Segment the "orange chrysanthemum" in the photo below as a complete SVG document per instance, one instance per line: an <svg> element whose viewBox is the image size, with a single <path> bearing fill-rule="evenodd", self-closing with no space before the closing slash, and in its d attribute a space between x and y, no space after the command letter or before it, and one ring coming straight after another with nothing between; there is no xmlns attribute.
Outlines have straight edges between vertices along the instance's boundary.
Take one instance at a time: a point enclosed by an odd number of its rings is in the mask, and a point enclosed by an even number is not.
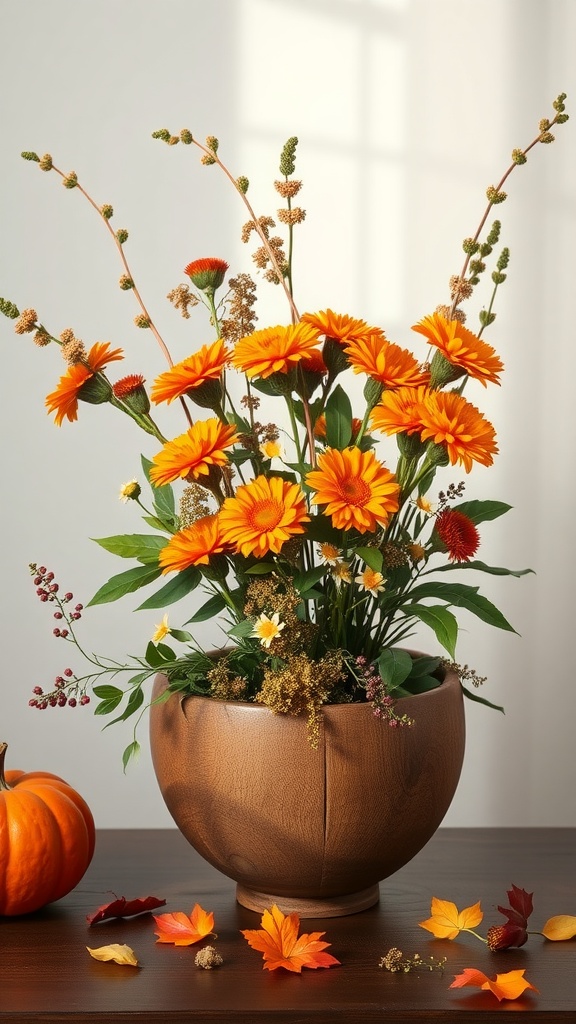
<svg viewBox="0 0 576 1024"><path fill-rule="evenodd" d="M499 375L504 369L503 364L493 348L480 339L457 320L448 320L440 314L436 312L430 316L425 317L417 324L412 327L413 330L423 335L429 343L437 348L449 363L460 368L470 376L479 380L485 387L488 382L499 383Z"/></svg>
<svg viewBox="0 0 576 1024"><path fill-rule="evenodd" d="M395 390L385 391L379 404L375 406L370 415L371 427L390 435L400 433L411 434L421 429L421 421L419 413L419 407L428 392L427 386L422 385L414 388L405 386Z"/></svg>
<svg viewBox="0 0 576 1024"><path fill-rule="evenodd" d="M299 322L288 326L277 326L257 331L239 340L236 345L232 359L233 366L250 376L266 378L275 373L287 373L302 360L310 357L318 342L318 331L308 323Z"/></svg>
<svg viewBox="0 0 576 1024"><path fill-rule="evenodd" d="M316 313L304 313L300 320L311 325L321 334L344 345L361 339L368 338L374 333L383 337L383 333L377 328L369 326L364 320L353 318L346 314L336 314L330 309Z"/></svg>
<svg viewBox="0 0 576 1024"><path fill-rule="evenodd" d="M60 427L65 417L71 422L77 420L78 400L81 396L81 389L95 374L103 371L109 362L123 359L123 352L121 348L111 349L109 342L97 342L90 349L85 362L71 364L65 374L61 377L56 390L46 397L45 403L49 413L55 413L55 423Z"/></svg>
<svg viewBox="0 0 576 1024"><path fill-rule="evenodd" d="M362 533L375 530L378 524L385 525L390 515L398 510L400 489L392 473L379 462L372 451L361 452L359 448L351 447L341 451L329 448L319 457L316 469L307 474L306 483L315 491L314 504L326 505L326 514L331 515L333 525L338 529L355 529Z"/></svg>
<svg viewBox="0 0 576 1024"><path fill-rule="evenodd" d="M189 526L172 536L166 547L161 550L159 557L159 564L164 574L175 570L179 572L191 566L208 565L211 557L224 551L226 546L222 539L220 523L218 515L210 515L199 519Z"/></svg>
<svg viewBox="0 0 576 1024"><path fill-rule="evenodd" d="M463 513L456 509L445 508L438 514L435 525L435 529L446 549L451 561L468 561L476 554L480 541L480 535L474 523Z"/></svg>
<svg viewBox="0 0 576 1024"><path fill-rule="evenodd" d="M198 421L184 434L165 444L163 449L154 457L150 477L155 486L161 486L172 482L179 478L187 478L196 479L201 476L207 476L212 466L223 466L228 462L225 449L233 445L238 438L235 425L224 424L214 417L204 421Z"/></svg>
<svg viewBox="0 0 576 1024"><path fill-rule="evenodd" d="M421 369L411 352L393 343L388 342L382 334L371 334L366 337L357 338L345 346L345 350L355 374L366 373L387 388L397 388L403 386L415 386L425 383L430 376Z"/></svg>
<svg viewBox="0 0 576 1024"><path fill-rule="evenodd" d="M218 380L230 358L230 354L222 339L217 339L214 343L204 346L198 351L160 375L155 381L152 388L151 397L153 402L158 403L165 401L169 403L187 393L196 389L208 381Z"/></svg>
<svg viewBox="0 0 576 1024"><path fill-rule="evenodd" d="M305 497L299 485L290 483L279 477L267 478L261 475L253 481L238 488L234 497L227 498L220 509L219 516L223 539L246 557L254 553L258 558L270 551L277 554L285 542L291 537L304 532L304 525L310 519L306 509Z"/></svg>
<svg viewBox="0 0 576 1024"><path fill-rule="evenodd" d="M456 392L430 391L417 409L421 422L421 438L445 446L451 464L461 463L469 473L475 461L487 466L493 464L493 455L498 453L494 428L481 414L477 408Z"/></svg>

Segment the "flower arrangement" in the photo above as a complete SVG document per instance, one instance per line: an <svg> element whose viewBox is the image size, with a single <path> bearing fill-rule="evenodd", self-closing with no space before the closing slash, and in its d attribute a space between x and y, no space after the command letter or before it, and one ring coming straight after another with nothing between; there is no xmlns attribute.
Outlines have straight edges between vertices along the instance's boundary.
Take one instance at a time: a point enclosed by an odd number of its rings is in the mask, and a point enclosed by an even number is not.
<svg viewBox="0 0 576 1024"><path fill-rule="evenodd" d="M465 500L462 476L478 464L490 467L498 450L495 430L467 392L499 383L503 365L495 349L482 338L495 319L494 300L506 277L510 251L499 247L501 221L487 222L492 210L506 199L503 183L536 144L553 142L552 128L568 120L562 93L527 148L513 150L511 164L497 185L487 189L487 206L475 234L463 241L463 266L450 280L449 300L413 326L420 349L414 352L388 339L383 329L342 312L299 312L292 282L294 240L306 212L294 202L303 184L295 176L296 137L283 146L275 188L284 204L276 214L286 238L276 234L276 220L253 212L247 178L235 178L221 159L216 137L200 142L186 129L178 137L163 129L152 135L170 146L180 143L198 148L202 163L220 168L248 210L242 241L257 240L253 260L261 279L284 292L288 313L281 324L257 329L255 280L244 271L227 278L229 266L222 258L195 258L184 270L187 279L167 297L186 319L197 306L204 306L213 338L175 364L137 289L126 256L127 230L112 228L113 207L96 204L73 172L63 174L48 156L25 151L23 158L59 176L67 189L78 190L97 211L117 247L123 266L120 288L133 294L140 308L135 325L152 332L169 364L147 391L143 376L131 372L112 383L107 368L125 358L121 349L100 341L87 348L70 327L56 337L32 310L0 299L0 310L41 347L57 345L68 367L45 402L57 425L76 421L80 403L110 407L133 420L148 436L140 475L122 486L121 498L142 513L146 531L97 540L103 548L133 563L102 586L88 604L103 604L161 582L139 607L161 609L164 617L142 656L121 664L90 654L84 675L67 669L49 692L37 687L30 703L38 708L89 703L91 690L97 698L96 714L119 712L118 721L143 712L146 681L159 670L167 674L170 692L262 703L278 713L305 715L314 745L324 703L371 701L376 715L393 727L413 724L402 710L402 697L440 686L446 664L455 664L459 609L463 608L491 626L511 631L509 621L473 584L453 581L455 570L471 568L490 574L521 576L524 572L489 566L477 558L483 524L504 514L510 506L493 500ZM83 606L61 592L53 574L35 564L30 567L39 598L54 608L55 634L82 649L76 632ZM444 656L414 656L401 647L419 623L431 627ZM163 436L155 412L173 401L181 404L184 430L175 439ZM216 659L201 643L202 623L220 617L224 648ZM469 327L463 306L481 283L489 286L476 333ZM465 684L483 682L472 669L458 667L466 696L491 704ZM435 493L436 472L446 466L456 471L456 479ZM185 601L184 624L172 627L166 608ZM353 380L364 382L361 401L349 398ZM279 407L270 422L263 422L261 403ZM126 763L139 747L135 738L125 753Z"/></svg>

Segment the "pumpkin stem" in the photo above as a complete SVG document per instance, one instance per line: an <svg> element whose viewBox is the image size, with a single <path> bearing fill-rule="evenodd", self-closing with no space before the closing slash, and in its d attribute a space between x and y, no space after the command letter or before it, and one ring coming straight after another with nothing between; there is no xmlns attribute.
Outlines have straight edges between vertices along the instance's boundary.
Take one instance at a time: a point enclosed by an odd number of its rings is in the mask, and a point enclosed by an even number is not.
<svg viewBox="0 0 576 1024"><path fill-rule="evenodd" d="M8 746L6 742L0 742L0 791L10 789L6 781L4 773L4 764L6 751Z"/></svg>

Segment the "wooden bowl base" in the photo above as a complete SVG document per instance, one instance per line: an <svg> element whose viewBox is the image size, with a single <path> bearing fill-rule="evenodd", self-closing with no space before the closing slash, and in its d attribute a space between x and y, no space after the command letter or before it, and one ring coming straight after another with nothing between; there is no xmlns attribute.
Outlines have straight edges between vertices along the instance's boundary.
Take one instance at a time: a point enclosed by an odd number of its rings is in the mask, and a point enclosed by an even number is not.
<svg viewBox="0 0 576 1024"><path fill-rule="evenodd" d="M238 883L236 891L236 900L244 907L262 914L274 904L285 914L296 912L300 918L326 918L347 916L368 909L379 902L379 885L375 884L363 890L353 893L325 899L315 899L283 897L257 891Z"/></svg>

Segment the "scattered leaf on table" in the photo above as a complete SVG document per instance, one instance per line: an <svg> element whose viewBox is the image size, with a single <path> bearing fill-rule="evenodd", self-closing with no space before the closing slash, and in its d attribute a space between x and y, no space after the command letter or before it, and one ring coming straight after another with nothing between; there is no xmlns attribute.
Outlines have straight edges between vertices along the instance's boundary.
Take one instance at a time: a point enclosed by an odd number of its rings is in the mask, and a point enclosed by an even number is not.
<svg viewBox="0 0 576 1024"><path fill-rule="evenodd" d="M419 923L421 927L431 932L437 938L454 940L462 930L469 930L476 927L483 920L483 914L479 902L459 912L455 904L451 902L438 899L433 897L431 903L431 917L425 921Z"/></svg>
<svg viewBox="0 0 576 1024"><path fill-rule="evenodd" d="M301 918L295 913L285 916L277 906L273 905L270 910L264 911L261 921L262 930L243 930L242 933L251 947L264 954L264 969L273 970L282 967L290 971L301 973L302 967L313 968L330 967L341 963L330 954L323 952L331 943L320 941L325 932L315 932L297 937Z"/></svg>
<svg viewBox="0 0 576 1024"><path fill-rule="evenodd" d="M554 941L560 941L569 939L576 936L576 916L564 915L558 915L550 918L545 924L542 929L542 934L548 939Z"/></svg>
<svg viewBox="0 0 576 1024"><path fill-rule="evenodd" d="M525 969L511 971L503 974L498 974L495 979L490 979L481 971L471 968L467 968L460 974L456 976L449 988L458 988L469 986L492 992L498 1000L514 1000L518 998L528 989L538 992L538 990L524 978Z"/></svg>
<svg viewBox="0 0 576 1024"><path fill-rule="evenodd" d="M507 893L511 905L507 908L498 905L498 911L508 919L506 924L493 926L487 931L487 946L493 951L501 950L512 947L519 947L525 944L528 938L528 918L533 910L533 893L529 893L513 884L511 889Z"/></svg>
<svg viewBox="0 0 576 1024"><path fill-rule="evenodd" d="M123 918L137 915L143 913L149 912L166 904L166 900L151 896L128 900L124 897L117 897L112 901L97 908L95 912L87 916L88 924L93 925L103 920L111 918Z"/></svg>
<svg viewBox="0 0 576 1024"><path fill-rule="evenodd" d="M101 961L112 961L121 965L138 966L138 961L133 950L128 945L114 944L110 944L97 948L86 947L90 955L95 959Z"/></svg>
<svg viewBox="0 0 576 1024"><path fill-rule="evenodd" d="M159 929L155 933L158 937L157 942L172 943L179 946L196 944L208 935L214 935L214 915L204 910L196 903L189 917L183 912L168 913L153 917Z"/></svg>

